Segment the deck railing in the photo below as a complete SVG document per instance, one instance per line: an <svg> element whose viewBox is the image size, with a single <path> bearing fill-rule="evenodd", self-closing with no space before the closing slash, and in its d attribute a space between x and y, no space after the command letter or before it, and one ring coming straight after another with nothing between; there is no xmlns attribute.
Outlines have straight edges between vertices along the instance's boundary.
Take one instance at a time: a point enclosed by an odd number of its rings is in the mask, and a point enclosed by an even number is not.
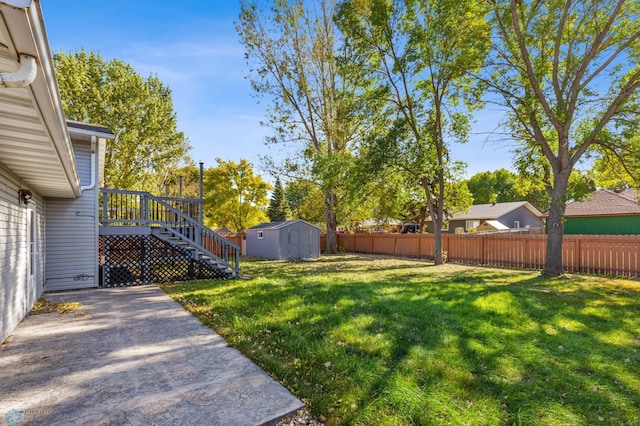
<svg viewBox="0 0 640 426"><path fill-rule="evenodd" d="M223 262L235 271L236 276L239 272L239 265L240 247L205 226L198 220L200 211L199 204L200 200L157 197L145 192L107 189L102 189L102 202L100 212L100 221L103 225L116 226L161 226L169 228L209 255Z"/></svg>

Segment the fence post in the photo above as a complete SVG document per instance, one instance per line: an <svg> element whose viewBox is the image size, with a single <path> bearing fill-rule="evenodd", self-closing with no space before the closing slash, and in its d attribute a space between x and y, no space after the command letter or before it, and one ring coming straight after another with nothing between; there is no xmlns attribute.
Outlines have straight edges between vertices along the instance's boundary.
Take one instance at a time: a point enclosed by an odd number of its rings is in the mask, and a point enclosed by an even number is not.
<svg viewBox="0 0 640 426"><path fill-rule="evenodd" d="M485 257L486 241L487 234L479 236L481 237L481 250L480 263L481 265L485 265L485 261L486 255Z"/></svg>
<svg viewBox="0 0 640 426"><path fill-rule="evenodd" d="M397 236L394 235L393 238L393 256L397 256L397 247L398 241Z"/></svg>
<svg viewBox="0 0 640 426"><path fill-rule="evenodd" d="M447 260L451 258L451 254L449 252L449 235L447 234L441 234L442 242L442 251L447 253Z"/></svg>

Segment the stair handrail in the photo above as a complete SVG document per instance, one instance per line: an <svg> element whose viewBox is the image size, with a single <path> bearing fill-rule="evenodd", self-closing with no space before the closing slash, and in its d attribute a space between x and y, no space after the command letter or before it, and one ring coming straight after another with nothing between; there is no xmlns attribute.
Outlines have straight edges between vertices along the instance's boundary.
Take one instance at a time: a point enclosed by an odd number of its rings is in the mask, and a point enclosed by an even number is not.
<svg viewBox="0 0 640 426"><path fill-rule="evenodd" d="M230 266L228 255L228 248L232 248L235 254L235 264L233 267L237 277L239 274L239 261L240 247L234 243L177 209L163 201L161 197L157 197L147 192L140 191L120 190L116 190L103 188L103 216L102 221L105 223L137 223L148 226L152 224L158 224L174 230L191 243L206 254L221 260ZM115 194L136 195L140 197L140 220L126 219L108 219L108 194ZM185 231L184 227L178 225L177 221L171 223L167 221L154 220L149 218L149 199L154 201L181 219L190 226L199 231L192 236L188 233L180 232L180 230ZM202 246L202 235L206 235L225 249L225 259L221 258Z"/></svg>
<svg viewBox="0 0 640 426"><path fill-rule="evenodd" d="M220 257L213 253L203 246L189 239L189 244L198 250L199 250L208 256L228 266L234 270L236 277L239 276L239 247L232 242L227 240L230 244L229 245L233 247L235 251L235 257L234 262L230 263L227 255L224 259ZM174 236L180 238L185 237L184 235L172 228L165 226L164 229L165 229Z"/></svg>

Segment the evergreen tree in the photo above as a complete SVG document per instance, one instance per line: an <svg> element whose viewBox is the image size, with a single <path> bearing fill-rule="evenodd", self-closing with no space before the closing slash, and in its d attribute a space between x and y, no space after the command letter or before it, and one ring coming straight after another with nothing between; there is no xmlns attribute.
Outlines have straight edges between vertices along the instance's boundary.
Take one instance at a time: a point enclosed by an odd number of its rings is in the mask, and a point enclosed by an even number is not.
<svg viewBox="0 0 640 426"><path fill-rule="evenodd" d="M286 195L285 191L281 183L279 178L277 178L275 186L270 202L267 212L270 221L274 222L281 221L285 221L291 214L289 204Z"/></svg>

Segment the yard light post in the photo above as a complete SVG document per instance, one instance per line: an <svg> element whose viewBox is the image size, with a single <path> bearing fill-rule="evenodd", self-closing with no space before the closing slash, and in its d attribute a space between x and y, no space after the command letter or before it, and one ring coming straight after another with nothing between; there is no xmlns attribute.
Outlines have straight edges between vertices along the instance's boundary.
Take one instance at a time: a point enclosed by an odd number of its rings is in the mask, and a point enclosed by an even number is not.
<svg viewBox="0 0 640 426"><path fill-rule="evenodd" d="M203 223L203 198L204 200L203 193L203 165L205 164L201 161L200 163L199 161L199 182L200 204L200 221L202 225Z"/></svg>

